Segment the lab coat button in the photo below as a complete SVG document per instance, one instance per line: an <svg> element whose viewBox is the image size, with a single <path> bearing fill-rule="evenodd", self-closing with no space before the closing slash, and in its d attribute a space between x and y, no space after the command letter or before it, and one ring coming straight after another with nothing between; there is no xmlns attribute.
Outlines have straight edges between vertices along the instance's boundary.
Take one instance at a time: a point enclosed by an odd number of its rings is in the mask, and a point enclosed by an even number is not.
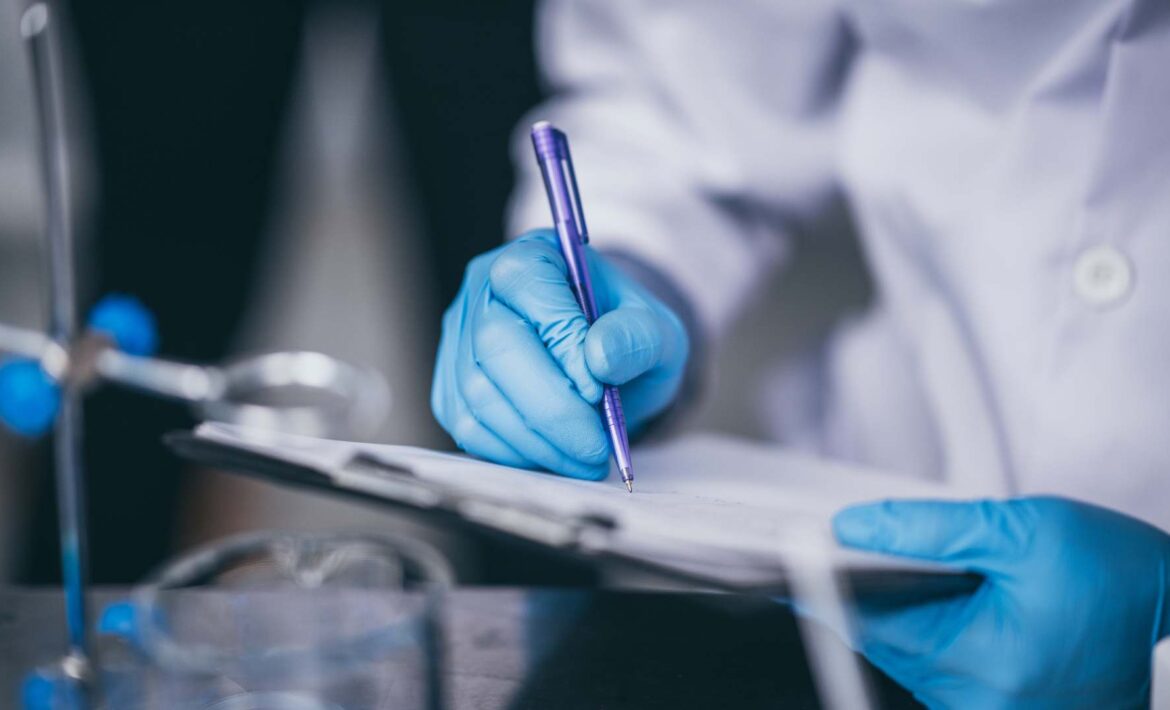
<svg viewBox="0 0 1170 710"><path fill-rule="evenodd" d="M1131 290L1133 279L1133 271L1130 261L1123 253L1111 246L1097 246L1084 251L1075 262L1074 283L1077 295L1086 303L1096 306L1105 306L1117 303L1126 297Z"/></svg>

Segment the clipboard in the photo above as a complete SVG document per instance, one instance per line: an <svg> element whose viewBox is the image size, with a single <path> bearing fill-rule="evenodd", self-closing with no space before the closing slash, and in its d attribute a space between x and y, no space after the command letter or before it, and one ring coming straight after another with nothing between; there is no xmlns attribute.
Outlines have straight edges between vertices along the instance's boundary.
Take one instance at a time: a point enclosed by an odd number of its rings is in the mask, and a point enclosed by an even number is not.
<svg viewBox="0 0 1170 710"><path fill-rule="evenodd" d="M531 502L474 494L419 476L410 464L356 451L337 465L327 466L294 462L269 453L202 436L195 432L176 432L165 436L165 443L181 457L200 464L276 484L412 511L473 533L501 536L605 568L636 569L642 579L665 588L761 595L777 598L790 597L790 577L779 562L745 578L742 569L717 564L718 555L708 556L702 563L665 554L663 545L651 540L632 541L621 533L622 522L605 514L591 513L572 515ZM876 556L858 555L856 560L840 570L842 581L854 597L868 604L897 605L969 592L980 585L982 577L950 568L914 563L894 568Z"/></svg>

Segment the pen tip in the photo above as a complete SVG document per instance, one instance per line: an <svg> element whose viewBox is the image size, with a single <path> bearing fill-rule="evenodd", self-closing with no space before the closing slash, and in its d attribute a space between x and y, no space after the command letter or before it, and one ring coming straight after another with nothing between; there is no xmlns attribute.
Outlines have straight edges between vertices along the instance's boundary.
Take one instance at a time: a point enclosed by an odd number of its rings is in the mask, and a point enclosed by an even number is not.
<svg viewBox="0 0 1170 710"><path fill-rule="evenodd" d="M633 481L634 481L632 473L629 468L623 468L621 471L623 481L629 493L633 493Z"/></svg>

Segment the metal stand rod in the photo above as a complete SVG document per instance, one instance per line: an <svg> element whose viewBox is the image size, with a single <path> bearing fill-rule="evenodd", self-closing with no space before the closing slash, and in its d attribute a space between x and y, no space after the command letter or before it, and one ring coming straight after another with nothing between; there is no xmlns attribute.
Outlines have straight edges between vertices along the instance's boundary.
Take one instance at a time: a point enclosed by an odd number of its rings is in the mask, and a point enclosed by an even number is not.
<svg viewBox="0 0 1170 710"><path fill-rule="evenodd" d="M426 705L427 710L446 710L446 689L444 685L445 655L443 617L443 604L450 587L445 586L440 588L430 588L425 591L426 596L423 635L426 694L427 698Z"/></svg>
<svg viewBox="0 0 1170 710"><path fill-rule="evenodd" d="M76 336L76 307L73 240L70 225L67 154L62 104L62 89L49 6L37 2L26 10L21 20L21 32L29 48L39 123L45 202L44 208L49 274L50 336L60 347L68 351ZM88 579L84 484L81 453L82 420L79 393L65 383L55 431L54 445L61 560L66 603L69 649L67 667L82 678L88 672L87 614L85 592Z"/></svg>
<svg viewBox="0 0 1170 710"><path fill-rule="evenodd" d="M809 531L801 536L803 554L796 558L785 560L790 575L792 596L798 607L797 620L821 703L830 710L870 710L876 707L872 690L859 659L842 641L852 636L853 626L847 598L837 571L833 566L831 545L825 543L817 531Z"/></svg>

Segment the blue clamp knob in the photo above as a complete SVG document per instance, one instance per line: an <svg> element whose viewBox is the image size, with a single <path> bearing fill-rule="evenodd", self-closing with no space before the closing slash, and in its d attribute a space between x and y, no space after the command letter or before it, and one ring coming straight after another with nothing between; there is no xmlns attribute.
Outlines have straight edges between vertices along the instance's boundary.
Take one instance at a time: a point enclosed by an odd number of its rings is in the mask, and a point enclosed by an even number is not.
<svg viewBox="0 0 1170 710"><path fill-rule="evenodd" d="M156 354L159 340L157 324L153 314L137 299L131 296L119 294L111 294L101 299L91 312L89 323L89 329L103 334L111 339L119 350L131 355L147 357Z"/></svg>
<svg viewBox="0 0 1170 710"><path fill-rule="evenodd" d="M21 689L22 710L82 710L82 695L76 682L58 672L38 670L26 677Z"/></svg>
<svg viewBox="0 0 1170 710"><path fill-rule="evenodd" d="M47 431L53 424L60 401L60 391L56 383L37 362L26 360L11 360L0 366L0 419L15 432L25 437L37 437Z"/></svg>
<svg viewBox="0 0 1170 710"><path fill-rule="evenodd" d="M18 434L31 438L39 437L52 427L60 403L60 391L57 384L38 363L28 360L12 360L0 366L0 420ZM90 313L89 329L107 336L119 350L135 356L151 356L156 352L159 340L157 324L153 314L135 297L119 294L112 294L103 298Z"/></svg>
<svg viewBox="0 0 1170 710"><path fill-rule="evenodd" d="M110 603L103 611L97 625L97 633L101 635L118 637L128 640L136 646L139 645L139 637L136 610L133 602L126 600Z"/></svg>

